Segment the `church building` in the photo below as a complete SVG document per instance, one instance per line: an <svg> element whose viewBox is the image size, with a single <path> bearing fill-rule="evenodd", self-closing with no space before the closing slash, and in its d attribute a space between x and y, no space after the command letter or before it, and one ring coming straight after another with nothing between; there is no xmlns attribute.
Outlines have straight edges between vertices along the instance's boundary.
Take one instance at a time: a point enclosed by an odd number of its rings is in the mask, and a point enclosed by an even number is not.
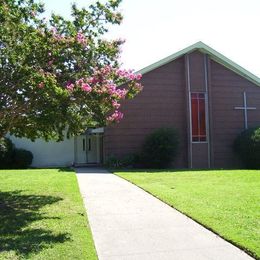
<svg viewBox="0 0 260 260"><path fill-rule="evenodd" d="M124 118L119 124L106 128L104 134L104 153L105 157L112 154L119 157L125 154L138 152L146 136L154 130L163 127L174 127L179 131L181 145L179 154L175 166L179 168L222 168L239 167L239 162L235 156L232 147L233 142L239 133L250 127L260 126L260 79L203 43L199 42L145 68L140 71L143 75L142 82L144 89L135 99L127 101L122 107Z"/></svg>
<svg viewBox="0 0 260 260"><path fill-rule="evenodd" d="M100 164L111 156L120 158L126 155L139 152L146 136L156 129L164 127L177 129L180 137L180 152L173 166L180 168L231 168L239 167L240 163L234 154L232 147L233 141L243 130L251 127L260 126L260 79L203 43L199 42L151 65L138 72L144 75L141 81L144 87L143 91L133 99L124 101L121 109L125 117L117 124L103 128L87 130L85 134L58 143L39 140L33 143L25 139L11 138L17 147L30 150L34 155L33 166L45 167L50 166L66 166L74 164Z"/></svg>

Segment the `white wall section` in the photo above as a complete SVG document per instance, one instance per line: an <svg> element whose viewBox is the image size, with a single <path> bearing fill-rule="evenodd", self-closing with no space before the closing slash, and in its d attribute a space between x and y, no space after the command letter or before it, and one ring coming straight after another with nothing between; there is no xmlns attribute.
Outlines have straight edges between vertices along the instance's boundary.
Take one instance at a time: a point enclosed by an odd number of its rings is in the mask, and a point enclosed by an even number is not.
<svg viewBox="0 0 260 260"><path fill-rule="evenodd" d="M27 149L33 153L33 161L31 166L36 167L42 167L67 166L71 166L74 161L74 137L67 139L65 138L63 141L59 142L52 141L48 142L42 139L38 139L33 142L25 138L17 138L13 136L9 136L9 137L17 148Z"/></svg>

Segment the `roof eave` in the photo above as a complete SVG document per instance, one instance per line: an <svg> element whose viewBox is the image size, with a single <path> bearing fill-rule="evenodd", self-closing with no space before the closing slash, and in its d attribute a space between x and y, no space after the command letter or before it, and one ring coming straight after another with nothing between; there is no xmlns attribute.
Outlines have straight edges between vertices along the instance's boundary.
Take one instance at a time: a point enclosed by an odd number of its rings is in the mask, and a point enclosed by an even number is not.
<svg viewBox="0 0 260 260"><path fill-rule="evenodd" d="M192 52L196 50L198 50L209 55L213 60L232 70L233 71L238 74L252 82L258 86L260 86L260 78L259 78L239 65L229 59L223 55L202 42L198 42L186 48L167 57L144 68L138 71L138 73L145 74L170 62L175 60L180 57L184 55Z"/></svg>

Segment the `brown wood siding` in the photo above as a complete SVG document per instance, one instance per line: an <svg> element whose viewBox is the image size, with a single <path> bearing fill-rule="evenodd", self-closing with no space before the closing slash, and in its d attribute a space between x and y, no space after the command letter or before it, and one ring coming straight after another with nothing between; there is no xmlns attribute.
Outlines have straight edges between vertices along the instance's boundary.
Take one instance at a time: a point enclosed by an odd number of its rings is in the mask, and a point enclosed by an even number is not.
<svg viewBox="0 0 260 260"><path fill-rule="evenodd" d="M125 116L119 124L109 126L105 129L104 140L104 151L105 159L111 156L121 157L128 154L139 152L146 136L156 129L163 127L173 127L177 129L180 135L181 145L179 155L175 165L177 167L187 167L187 129L185 93L185 76L184 57L183 57L143 75L142 82L144 89L135 99L125 101L121 109Z"/></svg>
<svg viewBox="0 0 260 260"><path fill-rule="evenodd" d="M208 159L207 161L208 153L208 144L206 143L194 143L192 144L193 154L193 163L192 168L198 169L203 168L207 168L208 166Z"/></svg>
<svg viewBox="0 0 260 260"><path fill-rule="evenodd" d="M206 91L205 82L205 78L204 59L204 54L198 51L196 51L189 54L190 72L190 78L191 88L191 92L204 92Z"/></svg>
<svg viewBox="0 0 260 260"><path fill-rule="evenodd" d="M199 144L195 143L189 146L190 142L189 137L189 114L187 96L188 89L187 84L187 75L185 58L184 56L176 60L147 73L143 77L142 82L144 89L135 99L126 101L122 104L123 120L118 124L107 127L104 134L104 156L105 161L109 156L123 157L125 155L140 152L145 137L156 129L163 127L176 127L179 133L181 142L180 153L175 165L177 167L188 167L188 160L190 157L190 153L188 149L192 148L193 164L193 168L206 168L208 160L208 144L204 143ZM260 126L260 88L246 79L209 58L206 62L208 66L208 74L206 75L208 80L209 116L209 127L210 155L211 167L220 168L241 167L239 161L235 156L232 149L233 141L240 132L244 130L244 115L242 110L233 109L238 106L243 106L243 92L247 92L247 98L248 106L256 107L256 110L252 110L248 111L248 127ZM190 61L190 69L191 91L198 92L205 92L205 78L204 55L198 51L188 54Z"/></svg>
<svg viewBox="0 0 260 260"><path fill-rule="evenodd" d="M233 142L237 135L244 130L244 115L242 110L235 110L234 108L238 106L243 106L243 92L246 90L248 106L256 107L257 109L253 111L248 111L248 126L251 127L260 125L260 88L244 78L216 62L211 60L210 62L211 72L211 89L212 109L211 113L212 117L212 133L214 141L213 152L214 167L218 168L220 167L227 168L241 166L238 160L235 156L232 149Z"/></svg>

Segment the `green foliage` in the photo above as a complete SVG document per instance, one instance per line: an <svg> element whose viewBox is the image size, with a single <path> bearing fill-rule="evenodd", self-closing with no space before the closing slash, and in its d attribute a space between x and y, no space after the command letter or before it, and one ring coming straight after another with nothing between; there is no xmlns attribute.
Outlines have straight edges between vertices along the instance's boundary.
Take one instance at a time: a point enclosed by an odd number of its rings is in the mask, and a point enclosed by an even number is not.
<svg viewBox="0 0 260 260"><path fill-rule="evenodd" d="M235 139L234 144L234 149L235 153L236 153L247 168L258 169L260 169L260 127L258 127L254 128L248 129L244 131Z"/></svg>
<svg viewBox="0 0 260 260"><path fill-rule="evenodd" d="M34 140L38 138L62 140L65 128L68 135L75 135L83 131L88 127L106 126L108 114L115 112L119 105L118 102L123 98L108 92L109 83L117 86L124 83L129 82L126 87L128 91L126 98L135 96L139 88L135 83L135 79L129 81L124 76L120 77L114 73L119 68L118 59L122 40L104 40L104 35L110 26L120 24L122 17L118 10L121 0L110 0L106 3L97 2L86 8L78 8L74 3L71 13L71 19L68 20L61 16L53 14L49 20L44 19L44 6L36 0L5 0L0 3L0 131L0 137L5 136L8 132L18 137L24 137ZM116 120L122 116L117 113L111 118ZM80 79L81 83L74 87ZM104 71L109 67L109 73ZM92 92L88 91L90 84ZM81 84L84 80L84 88Z"/></svg>
<svg viewBox="0 0 260 260"><path fill-rule="evenodd" d="M113 155L106 159L105 166L109 168L141 168L145 167L150 168L164 168L169 166L173 163L178 151L179 143L179 137L176 130L171 128L161 128L148 135L144 142L142 150L140 153L132 154L124 155L126 156L117 157Z"/></svg>
<svg viewBox="0 0 260 260"><path fill-rule="evenodd" d="M174 160L177 154L179 145L179 137L176 130L171 128L162 128L155 131L147 137L144 143L141 155L141 159L144 166L150 168L161 168L168 167Z"/></svg>
<svg viewBox="0 0 260 260"><path fill-rule="evenodd" d="M31 165L33 157L32 153L29 151L22 149L17 149L9 138L3 137L5 138L0 138L0 168L18 168L16 169L23 168L27 168Z"/></svg>
<svg viewBox="0 0 260 260"><path fill-rule="evenodd" d="M121 168L122 166L121 162L116 156L112 155L108 157L105 162L104 165L109 168Z"/></svg>
<svg viewBox="0 0 260 260"><path fill-rule="evenodd" d="M23 169L27 168L31 165L33 158L33 154L29 151L22 149L15 149L14 152L13 166L14 168Z"/></svg>
<svg viewBox="0 0 260 260"><path fill-rule="evenodd" d="M137 154L129 154L119 158L118 157L111 155L113 156L109 156L105 162L105 166L109 168L133 168L139 165L140 161L140 156Z"/></svg>
<svg viewBox="0 0 260 260"><path fill-rule="evenodd" d="M129 154L124 156L121 160L121 162L124 168L135 168L139 166L140 164L140 155L135 153L133 154Z"/></svg>
<svg viewBox="0 0 260 260"><path fill-rule="evenodd" d="M6 138L0 138L0 168L8 167L11 163L13 159L14 146L11 141L10 139Z"/></svg>

